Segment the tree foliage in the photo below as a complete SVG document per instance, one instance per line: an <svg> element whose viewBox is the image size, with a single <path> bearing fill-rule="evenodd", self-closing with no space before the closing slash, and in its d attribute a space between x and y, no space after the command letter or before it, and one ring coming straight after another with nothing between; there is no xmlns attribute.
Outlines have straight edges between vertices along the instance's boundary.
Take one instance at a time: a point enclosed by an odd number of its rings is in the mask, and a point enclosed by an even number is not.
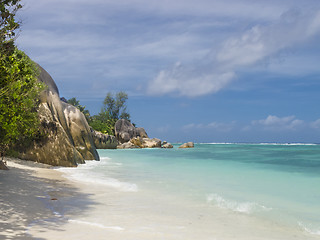
<svg viewBox="0 0 320 240"><path fill-rule="evenodd" d="M1 55L2 55L9 52L9 54L13 52L14 50L14 41L16 37L16 31L19 27L20 26L20 22L16 21L15 16L17 11L22 8L22 5L20 4L20 0L1 0L0 5L1 18L0 21L0 50Z"/></svg>
<svg viewBox="0 0 320 240"><path fill-rule="evenodd" d="M127 102L128 96L126 92L120 91L115 96L111 93L109 92L105 98L103 103L105 103L103 107L102 112L106 112L107 116L110 118L118 120L119 119L126 119L130 121L130 115L127 111L126 100Z"/></svg>
<svg viewBox="0 0 320 240"><path fill-rule="evenodd" d="M16 12L22 7L19 0L1 0L0 5L0 93L0 154L3 157L8 148L18 142L21 142L37 133L39 124L37 110L39 94L43 86L37 80L37 76L38 72L36 64L29 59L23 52L16 49L14 42L16 36L16 32L20 25L15 19Z"/></svg>
<svg viewBox="0 0 320 240"><path fill-rule="evenodd" d="M29 59L23 52L16 49L12 54L0 58L0 120L0 150L2 157L8 148L17 142L21 141L24 139L32 136L38 132L39 120L38 121L37 107L39 103L39 92L43 89L43 85L37 81L38 70L36 64Z"/></svg>
<svg viewBox="0 0 320 240"><path fill-rule="evenodd" d="M128 97L127 93L120 91L122 92L119 92L115 95L109 92L106 96L103 103L103 106L99 114L94 116L90 117L89 124L92 128L103 133L111 135L114 135L114 126L117 120L122 119L126 119L130 121L130 115L127 111L126 100L127 102Z"/></svg>

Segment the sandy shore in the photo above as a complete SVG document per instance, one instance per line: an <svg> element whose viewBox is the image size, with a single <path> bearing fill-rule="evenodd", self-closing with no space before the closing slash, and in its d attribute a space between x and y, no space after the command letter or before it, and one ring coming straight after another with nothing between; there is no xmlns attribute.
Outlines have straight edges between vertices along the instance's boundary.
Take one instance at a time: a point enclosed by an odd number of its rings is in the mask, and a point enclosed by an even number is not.
<svg viewBox="0 0 320 240"><path fill-rule="evenodd" d="M0 220L0 239L27 240L31 239L44 240L69 240L73 239L82 240L92 239L99 240L133 240L140 239L151 240L162 239L183 240L189 239L214 240L266 240L273 239L282 240L319 239L319 236L311 235L298 230L289 229L269 222L259 222L256 218L241 214L234 214L222 209L208 208L204 205L197 205L184 199L177 199L173 196L164 195L160 192L123 192L110 187L95 186L95 184L85 184L63 178L61 172L54 170L49 166L15 159L7 159L9 171L0 171L0 207L1 211Z"/></svg>
<svg viewBox="0 0 320 240"><path fill-rule="evenodd" d="M0 239L11 239L20 240L35 239L30 233L30 229L36 224L38 231L42 231L53 230L57 231L61 230L66 221L65 216L70 215L75 216L86 211L86 206L90 206L89 196L81 192L75 184L62 177L58 171L53 170L50 166L27 161L23 161L18 159L6 158L7 164L9 171L0 170L0 207L1 211L0 218ZM46 238L35 238L38 239L48 239ZM41 229L41 225L46 227Z"/></svg>

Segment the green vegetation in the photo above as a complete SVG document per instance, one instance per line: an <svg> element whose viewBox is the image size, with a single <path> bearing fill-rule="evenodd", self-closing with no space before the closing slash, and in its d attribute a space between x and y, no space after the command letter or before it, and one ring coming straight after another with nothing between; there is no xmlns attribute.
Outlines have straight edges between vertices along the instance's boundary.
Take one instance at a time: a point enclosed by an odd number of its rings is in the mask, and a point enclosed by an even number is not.
<svg viewBox="0 0 320 240"><path fill-rule="evenodd" d="M14 45L14 41L16 36L16 32L15 31L19 28L20 24L19 22L15 20L15 16L17 11L22 8L22 5L20 4L20 0L1 0L0 5L1 18L0 21L0 48L1 58L2 58L4 54L9 54L13 52L15 48Z"/></svg>
<svg viewBox="0 0 320 240"><path fill-rule="evenodd" d="M14 144L26 138L28 138L38 133L39 120L38 117L37 110L39 94L43 87L41 83L38 82L36 77L38 73L36 65L21 51L16 50L10 55L5 57L1 57L0 62L0 74L1 78L0 87L0 154L3 156L8 148Z"/></svg>
<svg viewBox="0 0 320 240"><path fill-rule="evenodd" d="M37 81L38 70L36 64L29 59L23 52L16 49L14 42L16 36L15 32L18 28L19 24L14 18L16 13L22 6L19 4L20 0L2 0L0 4L1 17L0 24L0 112L0 154L3 157L8 149L15 144L23 141L26 139L38 134L39 130L39 121L37 111L39 95L44 86Z"/></svg>
<svg viewBox="0 0 320 240"><path fill-rule="evenodd" d="M103 133L111 135L114 135L114 126L117 120L122 119L126 119L130 121L130 115L127 111L126 100L127 102L128 97L127 93L120 91L122 92L118 92L115 96L111 93L109 92L106 96L103 103L103 106L99 114L94 116L90 118L89 125L94 129Z"/></svg>
<svg viewBox="0 0 320 240"><path fill-rule="evenodd" d="M127 111L126 100L127 102L128 97L127 93L120 91L115 96L109 92L104 99L103 106L99 114L90 117L89 111L85 110L85 106L80 105L80 102L75 98L68 99L68 103L72 105L77 107L81 112L83 112L87 119L89 124L93 129L109 135L114 135L114 126L117 120L122 119L126 119L130 121L130 115Z"/></svg>

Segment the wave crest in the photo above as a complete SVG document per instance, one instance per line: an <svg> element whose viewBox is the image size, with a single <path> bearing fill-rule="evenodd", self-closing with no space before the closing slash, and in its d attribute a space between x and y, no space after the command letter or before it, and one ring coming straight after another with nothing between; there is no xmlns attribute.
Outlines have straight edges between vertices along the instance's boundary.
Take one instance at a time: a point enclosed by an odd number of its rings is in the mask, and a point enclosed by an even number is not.
<svg viewBox="0 0 320 240"><path fill-rule="evenodd" d="M254 212L269 211L272 209L267 207L260 205L254 202L238 202L230 200L228 200L217 194L210 194L208 195L207 196L207 201L208 203L212 203L220 208L232 210L232 211L237 212L248 214L250 214Z"/></svg>

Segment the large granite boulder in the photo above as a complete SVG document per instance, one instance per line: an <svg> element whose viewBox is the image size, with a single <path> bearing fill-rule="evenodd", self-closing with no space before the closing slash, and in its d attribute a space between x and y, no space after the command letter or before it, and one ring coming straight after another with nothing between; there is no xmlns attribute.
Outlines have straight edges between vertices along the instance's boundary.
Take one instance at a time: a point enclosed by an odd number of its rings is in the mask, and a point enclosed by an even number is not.
<svg viewBox="0 0 320 240"><path fill-rule="evenodd" d="M123 143L117 146L117 149L129 149L138 148L140 147L130 142L126 142L124 143Z"/></svg>
<svg viewBox="0 0 320 240"><path fill-rule="evenodd" d="M181 148L193 148L194 147L194 143L192 142L189 142L185 143L178 147Z"/></svg>
<svg viewBox="0 0 320 240"><path fill-rule="evenodd" d="M39 66L40 70L39 80L48 86L46 90L42 92L40 97L39 116L42 127L46 133L46 137L40 141L35 141L32 145L20 152L20 158L48 164L56 166L77 166L78 163L84 163L84 160L99 160L99 156L96 150L91 133L90 128L83 114L75 107L60 100L59 92L55 83L51 77L43 68Z"/></svg>
<svg viewBox="0 0 320 240"><path fill-rule="evenodd" d="M131 138L136 137L136 129L130 121L123 119L119 119L115 124L115 137L117 138L118 142L122 144L123 143L128 142Z"/></svg>
<svg viewBox="0 0 320 240"><path fill-rule="evenodd" d="M115 136L104 134L98 131L91 129L92 135L94 142L96 148L99 149L116 149L118 144L118 142Z"/></svg>
<svg viewBox="0 0 320 240"><path fill-rule="evenodd" d="M136 128L130 121L123 119L119 119L115 124L115 136L118 141L121 144L130 141L130 139L137 137L146 138L148 138L148 136L146 132L143 128Z"/></svg>
<svg viewBox="0 0 320 240"><path fill-rule="evenodd" d="M136 128L136 137L147 138L148 138L148 136L144 128L140 127L138 128Z"/></svg>
<svg viewBox="0 0 320 240"><path fill-rule="evenodd" d="M160 148L161 146L161 140L156 138L150 139L151 138L147 138L135 137L130 140L130 144L131 143L136 146L140 148Z"/></svg>
<svg viewBox="0 0 320 240"><path fill-rule="evenodd" d="M144 145L144 148L160 148L161 146L161 140L156 138L151 138L153 139L147 138L143 138L144 143L143 147Z"/></svg>

